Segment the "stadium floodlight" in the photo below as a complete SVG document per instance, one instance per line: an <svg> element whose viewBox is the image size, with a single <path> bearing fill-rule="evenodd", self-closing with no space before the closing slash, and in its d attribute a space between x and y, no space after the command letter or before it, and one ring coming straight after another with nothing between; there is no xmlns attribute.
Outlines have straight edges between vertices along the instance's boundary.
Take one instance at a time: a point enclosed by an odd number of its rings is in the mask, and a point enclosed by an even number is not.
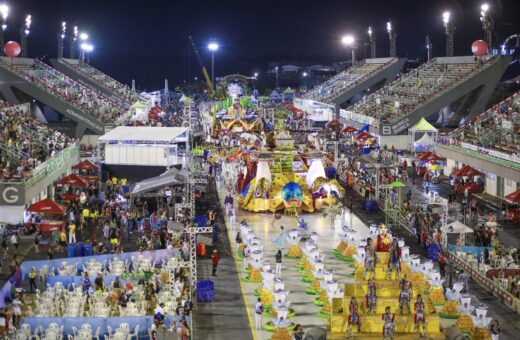
<svg viewBox="0 0 520 340"><path fill-rule="evenodd" d="M392 25L390 21L388 21L386 26L387 28L388 33L390 33L392 30Z"/></svg>
<svg viewBox="0 0 520 340"><path fill-rule="evenodd" d="M76 41L78 37L78 32L79 34L78 27L76 26L74 26L73 31L73 41Z"/></svg>
<svg viewBox="0 0 520 340"><path fill-rule="evenodd" d="M308 75L308 73L307 72L303 72L302 76L303 74L303 77L307 77Z"/></svg>
<svg viewBox="0 0 520 340"><path fill-rule="evenodd" d="M64 39L65 39L66 35L67 23L64 21L63 20L61 27L62 27L61 32L61 38Z"/></svg>
<svg viewBox="0 0 520 340"><path fill-rule="evenodd" d="M260 73L256 72L254 74L254 78L257 78L259 74Z"/></svg>
<svg viewBox="0 0 520 340"><path fill-rule="evenodd" d="M481 11L485 13L489 10L489 4L485 3L481 5Z"/></svg>
<svg viewBox="0 0 520 340"><path fill-rule="evenodd" d="M30 29L32 21L32 16L29 14L27 14L25 20L25 35L29 35L30 33Z"/></svg>
<svg viewBox="0 0 520 340"><path fill-rule="evenodd" d="M344 45L351 46L354 42L355 40L353 35L346 35L342 37L342 40L341 40Z"/></svg>
<svg viewBox="0 0 520 340"><path fill-rule="evenodd" d="M6 21L9 14L9 6L8 6L5 4L1 4L0 7L1 24L1 28L4 32L6 30L7 26Z"/></svg>
<svg viewBox="0 0 520 340"><path fill-rule="evenodd" d="M445 25L449 23L450 21L450 13L449 11L445 11L442 16L443 20L443 22Z"/></svg>
<svg viewBox="0 0 520 340"><path fill-rule="evenodd" d="M94 48L93 45L92 45L88 43L82 43L84 44L80 44L82 45L80 46L82 50L88 53L92 52Z"/></svg>
<svg viewBox="0 0 520 340"><path fill-rule="evenodd" d="M84 41L88 40L89 37L87 33L83 32L79 35L80 40Z"/></svg>
<svg viewBox="0 0 520 340"><path fill-rule="evenodd" d="M369 26L368 30L368 34L371 38L373 34L372 28L373 27Z"/></svg>
<svg viewBox="0 0 520 340"><path fill-rule="evenodd" d="M218 50L219 48L219 46L217 42L210 42L208 45L208 49L212 52L214 52Z"/></svg>

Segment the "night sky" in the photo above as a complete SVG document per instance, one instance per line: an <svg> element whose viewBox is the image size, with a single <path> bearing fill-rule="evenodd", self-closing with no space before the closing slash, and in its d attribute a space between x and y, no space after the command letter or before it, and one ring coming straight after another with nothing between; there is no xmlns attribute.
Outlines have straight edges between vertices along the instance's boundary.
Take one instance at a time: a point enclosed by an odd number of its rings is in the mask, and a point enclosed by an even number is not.
<svg viewBox="0 0 520 340"><path fill-rule="evenodd" d="M93 0L5 0L11 8L5 40L18 40L18 32L27 12L33 15L33 25L29 43L29 54L33 57L57 57L56 37L62 20L69 24L76 23L82 31L88 32L95 49L91 57L91 64L128 84L134 77L140 87L149 90L161 87L166 76L173 85L202 74L188 42L188 35L192 35L201 51L206 67L210 68L210 55L205 46L211 37L217 39L221 47L216 56L216 76L238 72L251 75L255 72L265 72L269 61L329 63L347 58L347 50L340 43L342 34L353 33L361 42L368 39L367 28L371 24L377 36L377 54L382 57L388 55L388 37L385 24L390 19L397 33L397 55L412 58L426 58L425 35L429 34L433 42L434 56L443 55L445 46L441 12L450 10L456 27L455 38L455 55L469 55L471 42L483 37L479 19L481 1L469 0L430 0L286 1L239 1L151 0L147 1ZM520 33L520 0L496 0L488 2L496 23L494 39L502 41L511 34ZM363 56L362 46L357 54Z"/></svg>

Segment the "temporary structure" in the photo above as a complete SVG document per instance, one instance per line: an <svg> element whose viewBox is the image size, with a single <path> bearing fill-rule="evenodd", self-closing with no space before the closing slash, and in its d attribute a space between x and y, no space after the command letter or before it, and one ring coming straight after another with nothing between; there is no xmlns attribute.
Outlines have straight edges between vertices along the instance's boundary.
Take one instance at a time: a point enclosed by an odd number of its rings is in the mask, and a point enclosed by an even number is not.
<svg viewBox="0 0 520 340"><path fill-rule="evenodd" d="M438 130L423 117L417 124L408 130L410 147L410 151L412 152L429 150L433 150L434 144L438 131ZM416 139L418 134L420 137L417 141Z"/></svg>

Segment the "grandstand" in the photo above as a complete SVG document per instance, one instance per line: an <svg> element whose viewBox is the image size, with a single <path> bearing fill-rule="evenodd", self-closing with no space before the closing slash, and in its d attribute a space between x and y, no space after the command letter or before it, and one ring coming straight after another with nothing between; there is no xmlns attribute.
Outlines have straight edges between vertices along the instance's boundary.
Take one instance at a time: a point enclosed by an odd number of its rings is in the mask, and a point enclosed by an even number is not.
<svg viewBox="0 0 520 340"><path fill-rule="evenodd" d="M0 76L3 81L0 87L0 91L5 99L12 104L18 104L33 99L46 106L50 107L68 119L57 122L60 129L79 138L86 134L103 134L106 126L111 126L124 121L127 109L119 103L97 91L79 83L40 61L35 59L22 58L12 59L1 57L0 62Z"/></svg>
<svg viewBox="0 0 520 340"><path fill-rule="evenodd" d="M380 90L370 95L354 105L350 106L341 116L349 123L365 123L369 119L374 130L378 130L380 135L399 135L415 124L423 117L427 117L456 102L464 106L456 110L455 117L462 112L471 116L483 111L489 97L494 90L507 65L509 58L497 56L488 56L478 61L470 56L465 57L450 57L436 58L399 78Z"/></svg>
<svg viewBox="0 0 520 340"><path fill-rule="evenodd" d="M51 59L50 61L52 66L61 72L74 79L102 93L106 96L116 101L126 108L138 101L145 102L147 99L135 92L129 87L88 64L80 62L78 59L71 59L62 58L58 59Z"/></svg>
<svg viewBox="0 0 520 340"><path fill-rule="evenodd" d="M5 102L0 102L0 148L0 216L5 216L0 222L10 222L4 218L11 216L18 217L22 216L23 208L25 204L33 203L46 196L52 195L53 181L57 180L73 165L79 160L79 148L75 140L58 131L54 130L39 122L31 116L29 103L11 106Z"/></svg>
<svg viewBox="0 0 520 340"><path fill-rule="evenodd" d="M465 124L449 133L438 137L438 152L450 159L455 159L479 168L484 167L498 176L520 182L520 138L518 132L520 128L520 91L512 96L494 106L472 119L468 120Z"/></svg>
<svg viewBox="0 0 520 340"><path fill-rule="evenodd" d="M329 104L335 104L338 111L340 105L344 103L356 95L384 81L385 84L393 80L403 67L405 59L393 58L375 58L373 59L366 59L342 72L314 88L305 95L304 99L312 100Z"/></svg>

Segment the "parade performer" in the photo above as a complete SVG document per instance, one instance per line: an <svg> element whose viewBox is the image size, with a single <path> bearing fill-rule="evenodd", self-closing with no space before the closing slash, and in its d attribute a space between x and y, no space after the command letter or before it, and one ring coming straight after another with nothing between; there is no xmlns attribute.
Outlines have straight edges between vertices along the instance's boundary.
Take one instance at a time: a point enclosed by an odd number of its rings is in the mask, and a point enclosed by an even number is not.
<svg viewBox="0 0 520 340"><path fill-rule="evenodd" d="M374 247L373 248L373 243L371 238L367 238L367 244L365 247L365 268L363 276L363 279L366 279L366 275L369 270L372 274L372 278L376 277L375 276L375 264L377 260L377 254Z"/></svg>
<svg viewBox="0 0 520 340"><path fill-rule="evenodd" d="M278 248L284 250L285 248L285 244L287 236L283 226L281 226L279 235L277 236L273 242L277 245Z"/></svg>
<svg viewBox="0 0 520 340"><path fill-rule="evenodd" d="M388 265L388 273L387 271L388 280L391 280L391 274L394 267L396 271L397 272L398 280L400 280L400 262L401 250L398 244L397 239L393 239L390 249L390 253Z"/></svg>
<svg viewBox="0 0 520 340"><path fill-rule="evenodd" d="M421 326L421 337L425 336L426 329L425 312L425 303L424 303L420 294L418 294L414 306L415 311L414 322L414 332L417 331L418 326Z"/></svg>
<svg viewBox="0 0 520 340"><path fill-rule="evenodd" d="M395 315L391 313L391 309L388 305L385 309L385 313L382 315L382 319L384 323L383 328L383 340L387 340L387 336L390 340L394 340L395 323Z"/></svg>
<svg viewBox="0 0 520 340"><path fill-rule="evenodd" d="M387 228L383 223L380 227L380 229L379 234L377 238L376 250L380 252L388 252L390 248L391 244L391 240L390 236L387 232Z"/></svg>
<svg viewBox="0 0 520 340"><path fill-rule="evenodd" d="M375 313L376 315L376 299L377 301L376 292L376 288L375 283L373 278L371 278L368 283L367 288L366 302L367 308L367 314L369 314L372 310L374 315Z"/></svg>
<svg viewBox="0 0 520 340"><path fill-rule="evenodd" d="M400 313L402 316L403 312L403 306L405 303L408 310L408 313L411 314L410 305L410 299L412 291L412 285L410 281L407 278L406 273L400 283L400 290L399 303Z"/></svg>
<svg viewBox="0 0 520 340"><path fill-rule="evenodd" d="M351 329L352 324L357 326L358 333L360 332L360 328L359 307L355 297L352 297L349 306L349 313L347 331L348 332L350 337L353 337L354 335Z"/></svg>
<svg viewBox="0 0 520 340"><path fill-rule="evenodd" d="M298 223L298 227L303 230L307 229L307 225L303 218L299 220Z"/></svg>

